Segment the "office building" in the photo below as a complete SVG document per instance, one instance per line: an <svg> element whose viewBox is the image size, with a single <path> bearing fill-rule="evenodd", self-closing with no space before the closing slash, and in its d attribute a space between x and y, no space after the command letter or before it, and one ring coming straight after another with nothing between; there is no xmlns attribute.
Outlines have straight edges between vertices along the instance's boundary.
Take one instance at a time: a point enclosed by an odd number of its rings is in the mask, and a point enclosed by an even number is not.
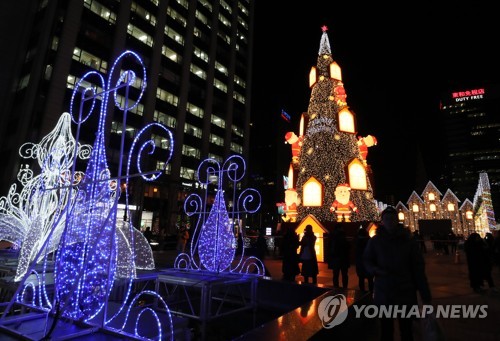
<svg viewBox="0 0 500 341"><path fill-rule="evenodd" d="M166 174L153 183L133 183L131 198L139 211L134 215L135 223L153 227L153 232L158 233L161 228L172 234L182 214L182 200L191 192L196 190L196 171L200 161L208 157L223 161L232 154L239 154L247 159L249 150L250 102L251 76L252 72L253 2L248 0L83 0L79 1L33 0L22 0L0 5L2 23L1 38L3 42L0 61L4 68L0 88L0 156L5 164L1 171L1 195L5 195L15 179L20 166L19 148L25 141L36 142L53 128L62 113L69 111L71 96L75 86L85 73L92 70L100 73L106 78L114 60L124 51L132 50L143 59L146 70L147 88L138 105L127 114L126 140L131 140L145 124L159 121L172 131L174 138L173 160L167 165ZM106 137L110 149L117 146L122 129L122 112L114 108L108 114ZM111 151L107 157L111 170L116 170L118 153ZM162 139L153 137L157 148L165 148ZM91 131L82 135L90 144L93 136ZM164 165L158 160L157 169L162 169ZM146 80L136 79L138 84ZM130 100L134 99L132 90Z"/></svg>
<svg viewBox="0 0 500 341"><path fill-rule="evenodd" d="M486 173L489 179L491 198L497 221L500 210L500 86L490 85L480 86L460 89L443 94L441 102L441 109L446 135L447 156L445 173L448 187L452 189L458 198L474 198L480 178L480 173Z"/></svg>

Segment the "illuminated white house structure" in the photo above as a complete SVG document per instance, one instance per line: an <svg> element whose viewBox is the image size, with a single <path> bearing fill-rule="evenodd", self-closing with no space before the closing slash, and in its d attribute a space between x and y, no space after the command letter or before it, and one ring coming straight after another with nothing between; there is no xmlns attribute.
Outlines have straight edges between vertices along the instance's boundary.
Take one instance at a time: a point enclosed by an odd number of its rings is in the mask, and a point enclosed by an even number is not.
<svg viewBox="0 0 500 341"><path fill-rule="evenodd" d="M446 219L451 221L451 228L455 234L466 236L473 232L479 232L483 237L485 233L496 230L495 218L491 196L489 180L486 173L481 173L479 178L478 187L473 202L466 198L463 202L448 188L444 196L430 180L420 195L413 191L408 200L406 205L399 201L395 208L399 211L399 220L412 231L419 230L419 220L439 220Z"/></svg>
<svg viewBox="0 0 500 341"><path fill-rule="evenodd" d="M126 210L128 206L128 192L121 193L120 183L136 176L148 181L156 180L164 170L145 171L143 156L155 153L155 142L148 138L153 131L164 134L170 148L165 165L171 160L173 146L172 133L161 124L153 123L143 128L127 148L128 156L124 158L125 144L122 136L117 174L113 176L108 168L104 135L108 108L123 111L123 127L125 132L127 113L138 104L146 88L146 71L140 57L132 51L126 51L117 58L109 72L107 82L97 71L88 72L78 82L72 95L70 111L71 119L77 125L75 142L66 134L63 139L51 134L48 146L42 143L31 151L43 160L42 172L36 182L29 183L30 176L26 177L25 187L32 188L24 202L33 205L20 211L14 194L9 201L17 211L16 219L29 226L25 236L19 231L13 240L36 246L31 254L20 252L27 265L16 291L0 319L0 328L13 334L29 335L33 339L56 339L93 333L100 330L136 339L174 339L172 316L162 297L153 291L146 290L137 292L132 290L136 275L135 270L145 254L149 257L148 250L141 247L139 233L129 222L118 219L116 212L119 196L125 194ZM81 125L97 110L99 114L95 140L84 172L76 170L76 157L90 150L78 144ZM111 303L110 295L120 276L124 276L124 293ZM130 87L140 83L138 98L129 101ZM148 298L156 302L156 309L147 306L141 307L137 302ZM68 115L63 115L60 128L68 124ZM146 320L152 321L147 328L142 327ZM54 263L52 251L57 248ZM34 217L24 217L27 212ZM22 313L17 314L20 305ZM33 320L37 326L33 330Z"/></svg>

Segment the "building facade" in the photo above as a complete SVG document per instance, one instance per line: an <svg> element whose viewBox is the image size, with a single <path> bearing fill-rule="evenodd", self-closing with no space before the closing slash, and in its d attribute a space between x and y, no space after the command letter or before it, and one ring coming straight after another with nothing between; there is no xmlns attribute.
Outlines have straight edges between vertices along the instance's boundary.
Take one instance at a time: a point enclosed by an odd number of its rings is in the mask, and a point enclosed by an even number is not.
<svg viewBox="0 0 500 341"><path fill-rule="evenodd" d="M250 97L252 67L253 3L248 0L93 0L71 1L45 0L19 0L15 6L6 5L2 12L3 23L2 38L11 45L2 47L3 55L0 60L4 67L4 76L0 82L0 152L4 165L0 171L3 180L0 187L3 196L15 179L21 161L16 151L25 141L37 141L53 128L62 113L69 111L72 92L81 77L88 71L96 71L106 77L112 62L125 50L135 51L143 60L147 71L146 79L137 79L136 83L147 82L146 91L139 103L128 115L126 131L122 131L122 114L116 110L110 113L106 138L110 149L117 145L123 133L130 142L144 125L153 122L162 123L170 129L174 137L173 159L167 167L166 174L153 183L131 183L132 204L138 207L134 217L136 225L151 226L156 234L162 230L174 234L177 223L182 219L182 201L189 193L196 190L196 171L200 161L208 157L221 161L236 153L247 159L249 153ZM117 153L110 153L108 161L112 170L117 168ZM157 148L166 148L163 141L152 136ZM85 136L92 144L93 133L89 130ZM158 160L157 169L163 169L163 164Z"/></svg>
<svg viewBox="0 0 500 341"><path fill-rule="evenodd" d="M447 156L445 173L448 188L453 188L455 193L459 197L473 198L477 188L479 173L488 173L494 210L500 213L500 86L491 86L472 87L467 89L461 89L443 94L441 101L441 109L446 135Z"/></svg>

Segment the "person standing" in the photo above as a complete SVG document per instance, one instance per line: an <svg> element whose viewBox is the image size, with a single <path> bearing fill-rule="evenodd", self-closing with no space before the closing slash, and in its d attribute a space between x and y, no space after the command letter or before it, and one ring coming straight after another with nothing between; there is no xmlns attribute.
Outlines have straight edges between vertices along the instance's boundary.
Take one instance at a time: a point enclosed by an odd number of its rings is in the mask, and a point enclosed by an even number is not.
<svg viewBox="0 0 500 341"><path fill-rule="evenodd" d="M494 281L492 275L494 260L493 256L494 250L494 242L493 235L490 231L485 234L484 241L485 246L484 255L484 267L485 265L484 279L488 284L489 289L495 292L497 291L495 287Z"/></svg>
<svg viewBox="0 0 500 341"><path fill-rule="evenodd" d="M342 277L342 288L347 290L348 286L348 269L350 265L350 245L342 228L341 224L337 224L334 228L331 239L330 246L330 253L329 266L333 271L333 284L334 288L340 288L340 274Z"/></svg>
<svg viewBox="0 0 500 341"><path fill-rule="evenodd" d="M283 280L288 281L294 281L296 276L300 273L299 261L299 257L297 251L300 244L298 236L292 228L288 228L286 232L283 237L281 244L282 255L283 257L282 264Z"/></svg>
<svg viewBox="0 0 500 341"><path fill-rule="evenodd" d="M482 287L485 279L492 290L495 286L491 274L490 258L488 252L488 247L487 242L485 242L477 232L472 232L464 243L464 250L466 254L467 263L469 280L470 285L474 292L481 293L485 290Z"/></svg>
<svg viewBox="0 0 500 341"><path fill-rule="evenodd" d="M366 228L362 227L358 231L356 239L355 254L356 252L356 272L358 279L359 288L361 291L365 291L365 280L368 284L368 288L370 292L373 292L374 283L373 279L373 275L368 272L364 264L363 257L367 244L370 238L368 232Z"/></svg>
<svg viewBox="0 0 500 341"><path fill-rule="evenodd" d="M317 284L317 276L319 272L316 253L315 248L316 237L313 232L312 225L308 224L305 228L303 237L300 241L300 260L302 263L301 273L304 278L304 283L309 283L309 278L312 278L312 284Z"/></svg>
<svg viewBox="0 0 500 341"><path fill-rule="evenodd" d="M186 245L189 238L189 233L186 227L182 226L184 227L181 227L178 234L177 245L177 250L179 254L185 252Z"/></svg>
<svg viewBox="0 0 500 341"><path fill-rule="evenodd" d="M149 226L147 226L143 234L146 239L147 239L148 243L151 243L153 236L153 232L152 234L151 227Z"/></svg>
<svg viewBox="0 0 500 341"><path fill-rule="evenodd" d="M413 234L414 237L416 241L419 245L422 252L422 253L426 253L427 251L425 242L424 237L420 234L419 230L415 230Z"/></svg>
<svg viewBox="0 0 500 341"><path fill-rule="evenodd" d="M425 263L418 245L404 226L399 223L397 210L389 205L381 214L381 223L375 234L368 242L363 257L364 263L368 272L374 275L374 287L373 296L374 304L381 306L405 306L410 307L418 304L417 292L424 304L431 304L431 294L425 271ZM380 318L381 340L394 340L394 319L389 317ZM401 340L413 340L412 319L399 316L398 320Z"/></svg>

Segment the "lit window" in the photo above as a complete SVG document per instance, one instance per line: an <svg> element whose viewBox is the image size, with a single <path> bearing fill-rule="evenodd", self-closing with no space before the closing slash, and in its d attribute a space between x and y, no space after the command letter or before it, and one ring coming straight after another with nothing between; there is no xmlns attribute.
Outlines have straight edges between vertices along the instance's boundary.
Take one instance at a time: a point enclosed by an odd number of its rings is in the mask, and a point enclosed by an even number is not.
<svg viewBox="0 0 500 341"><path fill-rule="evenodd" d="M455 211L455 207L454 204L450 203L447 205L448 211Z"/></svg>
<svg viewBox="0 0 500 341"><path fill-rule="evenodd" d="M354 117L353 113L346 108L343 108L339 113L339 121L338 119L339 125L339 130L343 132L354 133L355 133Z"/></svg>
<svg viewBox="0 0 500 341"><path fill-rule="evenodd" d="M466 219L473 219L473 212L471 211L466 211Z"/></svg>
<svg viewBox="0 0 500 341"><path fill-rule="evenodd" d="M412 211L415 212L419 212L419 206L417 204L413 204L412 207Z"/></svg>
<svg viewBox="0 0 500 341"><path fill-rule="evenodd" d="M399 221L404 221L405 216L403 212L400 211L398 214L398 217Z"/></svg>
<svg viewBox="0 0 500 341"><path fill-rule="evenodd" d="M428 199L431 200L435 200L435 194L431 192L428 194Z"/></svg>
<svg viewBox="0 0 500 341"><path fill-rule="evenodd" d="M348 166L348 170L349 184L352 189L367 190L367 183L366 170L362 163L358 159L354 159Z"/></svg>
<svg viewBox="0 0 500 341"><path fill-rule="evenodd" d="M294 188L294 172L292 163L290 163L288 174L288 188Z"/></svg>
<svg viewBox="0 0 500 341"><path fill-rule="evenodd" d="M309 86L311 87L316 83L317 75L316 67L313 66L311 69L309 76Z"/></svg>
<svg viewBox="0 0 500 341"><path fill-rule="evenodd" d="M430 204L429 208L431 212L435 212L436 210L436 205L434 204Z"/></svg>
<svg viewBox="0 0 500 341"><path fill-rule="evenodd" d="M309 178L303 187L303 206L308 207L314 206L317 207L322 205L323 197L322 191L322 187L321 183L313 177Z"/></svg>
<svg viewBox="0 0 500 341"><path fill-rule="evenodd" d="M330 77L336 80L337 80L341 81L342 79L341 70L339 66L336 62L332 62L330 65Z"/></svg>

